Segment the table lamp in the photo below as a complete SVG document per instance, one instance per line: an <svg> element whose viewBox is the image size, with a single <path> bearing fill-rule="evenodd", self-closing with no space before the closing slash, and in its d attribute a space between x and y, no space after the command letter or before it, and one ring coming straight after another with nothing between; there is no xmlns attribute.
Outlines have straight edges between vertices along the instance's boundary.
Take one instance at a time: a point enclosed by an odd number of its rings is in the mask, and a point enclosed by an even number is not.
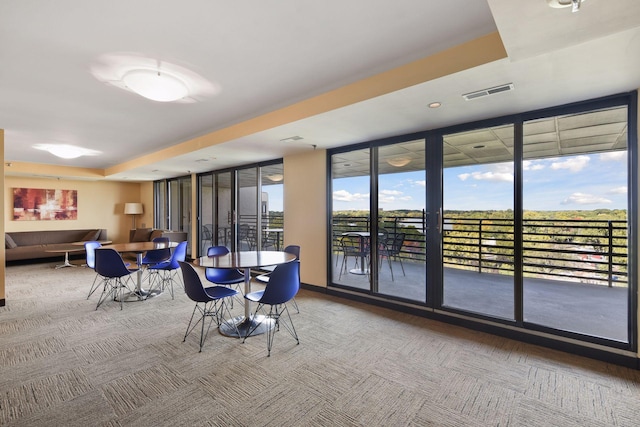
<svg viewBox="0 0 640 427"><path fill-rule="evenodd" d="M132 229L136 229L136 215L142 214L143 212L143 207L142 203L125 203L124 212L124 214L133 216L132 223L133 226Z"/></svg>

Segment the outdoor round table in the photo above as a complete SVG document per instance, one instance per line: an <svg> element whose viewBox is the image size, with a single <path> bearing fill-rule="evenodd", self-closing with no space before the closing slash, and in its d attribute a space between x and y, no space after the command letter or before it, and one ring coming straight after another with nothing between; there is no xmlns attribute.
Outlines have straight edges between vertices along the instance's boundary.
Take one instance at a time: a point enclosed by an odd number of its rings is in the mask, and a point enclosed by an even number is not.
<svg viewBox="0 0 640 427"><path fill-rule="evenodd" d="M251 268L255 268L282 264L294 261L296 259L295 255L286 252L278 251L238 251L219 256L206 256L196 259L193 264L200 267L235 269L244 269L244 294L251 293ZM273 322L261 315L252 316L249 300L245 300L244 309L244 315L238 316L228 322L221 325L219 329L222 335L234 337L244 337L250 329L252 331L256 324L260 324L256 330L251 333L255 335L264 333L273 327Z"/></svg>

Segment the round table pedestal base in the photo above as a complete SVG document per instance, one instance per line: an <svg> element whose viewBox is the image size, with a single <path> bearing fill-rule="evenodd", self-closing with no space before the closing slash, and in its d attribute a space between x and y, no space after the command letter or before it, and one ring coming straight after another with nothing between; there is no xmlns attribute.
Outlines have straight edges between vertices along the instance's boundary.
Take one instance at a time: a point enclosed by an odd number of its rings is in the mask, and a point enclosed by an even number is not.
<svg viewBox="0 0 640 427"><path fill-rule="evenodd" d="M238 316L222 324L219 328L220 334L231 337L244 338L250 330L251 332L251 336L255 335L264 334L275 326L274 320L262 315L255 316L252 316L248 319L243 316ZM254 331L253 329L256 325L256 324L260 324ZM235 324L238 327L236 332L236 327L232 326Z"/></svg>
<svg viewBox="0 0 640 427"><path fill-rule="evenodd" d="M157 289L156 290L148 291L142 289L139 291L133 291L128 293L124 295L123 302L133 302L142 301L155 296L160 295L161 291Z"/></svg>

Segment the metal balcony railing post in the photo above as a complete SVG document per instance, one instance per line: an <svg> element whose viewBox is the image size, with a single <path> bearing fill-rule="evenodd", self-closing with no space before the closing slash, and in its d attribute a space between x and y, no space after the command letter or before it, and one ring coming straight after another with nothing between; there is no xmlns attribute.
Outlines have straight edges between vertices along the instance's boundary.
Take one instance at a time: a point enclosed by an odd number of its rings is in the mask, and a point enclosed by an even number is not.
<svg viewBox="0 0 640 427"><path fill-rule="evenodd" d="M482 244L483 246L482 239L482 224L483 220L481 219L480 218L478 225L478 269L479 273L482 273Z"/></svg>
<svg viewBox="0 0 640 427"><path fill-rule="evenodd" d="M609 220L608 223L608 286L611 287L613 286L613 226L612 221Z"/></svg>

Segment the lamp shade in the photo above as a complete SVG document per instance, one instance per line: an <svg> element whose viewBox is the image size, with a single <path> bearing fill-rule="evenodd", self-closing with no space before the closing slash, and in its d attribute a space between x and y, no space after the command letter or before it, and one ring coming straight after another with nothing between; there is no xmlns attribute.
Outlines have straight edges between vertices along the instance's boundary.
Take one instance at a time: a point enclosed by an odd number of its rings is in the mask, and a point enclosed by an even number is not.
<svg viewBox="0 0 640 427"><path fill-rule="evenodd" d="M143 207L142 203L125 203L124 212L124 214L131 214L135 215L144 213L143 212Z"/></svg>

